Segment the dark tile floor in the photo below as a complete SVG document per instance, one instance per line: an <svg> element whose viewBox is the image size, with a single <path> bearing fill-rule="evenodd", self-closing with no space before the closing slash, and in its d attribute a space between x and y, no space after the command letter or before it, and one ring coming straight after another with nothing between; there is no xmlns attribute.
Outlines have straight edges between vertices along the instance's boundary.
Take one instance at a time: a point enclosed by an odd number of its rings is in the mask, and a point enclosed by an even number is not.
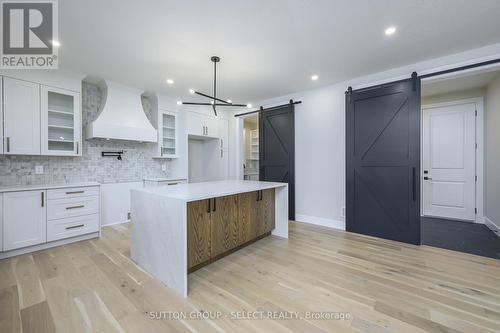
<svg viewBox="0 0 500 333"><path fill-rule="evenodd" d="M484 224L480 224L467 222L448 220L436 218L422 217L421 222L422 240L422 244L468 253L499 259L500 259L500 238Z"/></svg>

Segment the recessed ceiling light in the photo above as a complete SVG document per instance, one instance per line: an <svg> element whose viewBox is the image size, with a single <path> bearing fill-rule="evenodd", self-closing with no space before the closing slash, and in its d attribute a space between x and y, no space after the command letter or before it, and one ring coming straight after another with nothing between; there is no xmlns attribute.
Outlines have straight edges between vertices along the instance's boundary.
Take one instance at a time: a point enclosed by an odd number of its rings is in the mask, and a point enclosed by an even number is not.
<svg viewBox="0 0 500 333"><path fill-rule="evenodd" d="M182 101L177 101L177 105L182 105L183 104Z"/></svg>
<svg viewBox="0 0 500 333"><path fill-rule="evenodd" d="M319 79L319 76L315 74L316 75L313 75L311 76L311 80L315 81Z"/></svg>
<svg viewBox="0 0 500 333"><path fill-rule="evenodd" d="M209 102L212 104L214 104L214 101L212 100Z"/></svg>
<svg viewBox="0 0 500 333"><path fill-rule="evenodd" d="M171 79L168 79L166 80L167 84L171 85L175 82Z"/></svg>
<svg viewBox="0 0 500 333"><path fill-rule="evenodd" d="M195 92L195 90L193 89L189 89L189 93L194 94Z"/></svg>
<svg viewBox="0 0 500 333"><path fill-rule="evenodd" d="M61 47L59 46L61 45L59 41L55 40L51 40L50 42L53 46L57 47Z"/></svg>
<svg viewBox="0 0 500 333"><path fill-rule="evenodd" d="M392 26L390 27L388 27L385 31L385 35L388 36L393 35L396 31L397 30L396 27Z"/></svg>
<svg viewBox="0 0 500 333"><path fill-rule="evenodd" d="M252 104L247 104L246 107L248 108L252 108Z"/></svg>
<svg viewBox="0 0 500 333"><path fill-rule="evenodd" d="M228 103L232 103L232 100L228 99L227 102Z"/></svg>

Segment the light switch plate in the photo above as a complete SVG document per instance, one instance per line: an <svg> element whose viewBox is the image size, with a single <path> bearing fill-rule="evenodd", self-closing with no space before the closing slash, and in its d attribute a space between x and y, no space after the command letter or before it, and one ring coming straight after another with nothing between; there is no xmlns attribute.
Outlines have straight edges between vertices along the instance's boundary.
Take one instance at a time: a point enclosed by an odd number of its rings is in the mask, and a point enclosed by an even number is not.
<svg viewBox="0 0 500 333"><path fill-rule="evenodd" d="M35 174L39 175L44 173L44 169L43 165L36 165L35 168Z"/></svg>
<svg viewBox="0 0 500 333"><path fill-rule="evenodd" d="M165 163L163 163L161 167L162 171L165 172L167 171L167 164Z"/></svg>

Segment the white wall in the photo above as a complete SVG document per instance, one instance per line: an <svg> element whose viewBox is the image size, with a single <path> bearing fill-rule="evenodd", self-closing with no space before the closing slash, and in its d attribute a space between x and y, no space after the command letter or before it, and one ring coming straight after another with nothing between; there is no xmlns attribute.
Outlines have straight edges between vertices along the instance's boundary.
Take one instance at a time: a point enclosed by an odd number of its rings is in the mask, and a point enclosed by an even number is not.
<svg viewBox="0 0 500 333"><path fill-rule="evenodd" d="M296 181L296 220L345 229L341 207L345 207L345 105L344 94L347 87L351 86L356 89L410 77L411 73L416 70L419 75L492 59L500 58L500 43L490 46L465 52L418 63L373 74L317 89L292 94L259 102L253 105L269 106L286 103L289 99L302 100L302 104L296 105L295 120L295 141L296 149L295 153ZM241 143L238 121L232 120L232 140L236 146ZM238 168L242 167L238 161L241 157L237 155L231 156L230 165L235 168L230 174L236 176L240 174Z"/></svg>
<svg viewBox="0 0 500 333"><path fill-rule="evenodd" d="M489 84L486 90L485 105L485 190L485 219L487 224L494 224L500 230L500 147L500 133L499 129L500 125L500 74Z"/></svg>
<svg viewBox="0 0 500 333"><path fill-rule="evenodd" d="M471 89L442 94L431 95L422 97L422 105L426 105L439 103L453 101L462 100L472 98L480 97L484 97L486 92L485 88L477 88L475 89Z"/></svg>

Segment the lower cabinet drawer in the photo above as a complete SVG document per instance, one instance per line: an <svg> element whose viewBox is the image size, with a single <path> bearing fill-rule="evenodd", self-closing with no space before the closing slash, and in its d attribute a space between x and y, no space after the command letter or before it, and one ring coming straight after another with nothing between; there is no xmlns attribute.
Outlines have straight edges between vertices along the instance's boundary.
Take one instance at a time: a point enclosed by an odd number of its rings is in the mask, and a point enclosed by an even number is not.
<svg viewBox="0 0 500 333"><path fill-rule="evenodd" d="M77 216L87 215L94 214L98 213L99 205L99 196L90 196L88 197L82 197L62 199L47 200L47 219L49 220L65 218Z"/></svg>
<svg viewBox="0 0 500 333"><path fill-rule="evenodd" d="M99 214L92 214L94 215L81 216L55 220L51 220L47 221L47 241L53 241L66 238L82 235L99 231Z"/></svg>

